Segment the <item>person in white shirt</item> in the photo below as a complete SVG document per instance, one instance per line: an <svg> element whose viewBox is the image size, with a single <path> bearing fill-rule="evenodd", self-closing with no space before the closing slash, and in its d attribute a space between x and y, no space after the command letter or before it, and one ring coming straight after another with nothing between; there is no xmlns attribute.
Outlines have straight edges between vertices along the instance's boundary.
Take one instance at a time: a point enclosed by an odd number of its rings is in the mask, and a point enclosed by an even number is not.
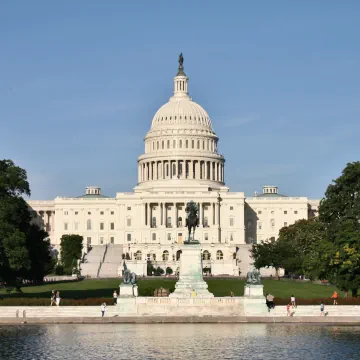
<svg viewBox="0 0 360 360"><path fill-rule="evenodd" d="M295 295L291 295L291 304L294 309L296 306L296 300L294 296Z"/></svg>
<svg viewBox="0 0 360 360"><path fill-rule="evenodd" d="M116 290L114 290L113 297L114 301L114 305L118 304L117 303L118 294L117 294Z"/></svg>
<svg viewBox="0 0 360 360"><path fill-rule="evenodd" d="M105 302L101 305L101 309L102 317L104 317L106 307L106 303Z"/></svg>

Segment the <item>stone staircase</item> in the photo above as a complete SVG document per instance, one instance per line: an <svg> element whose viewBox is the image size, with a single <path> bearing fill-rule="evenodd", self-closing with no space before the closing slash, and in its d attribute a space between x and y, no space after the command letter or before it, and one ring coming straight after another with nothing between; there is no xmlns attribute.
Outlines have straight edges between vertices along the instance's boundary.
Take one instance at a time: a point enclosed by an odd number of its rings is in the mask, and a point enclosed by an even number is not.
<svg viewBox="0 0 360 360"><path fill-rule="evenodd" d="M99 246L93 246L91 250L85 255L83 264L82 262L81 265L81 274L82 276L97 277L102 262L104 258L104 255L106 251L106 245L101 245Z"/></svg>
<svg viewBox="0 0 360 360"><path fill-rule="evenodd" d="M47 318L52 317L52 318L75 317L101 317L101 304L98 306L53 306L44 306L40 307L34 306L29 307L21 306L8 306L0 307L0 318L16 318L18 313L18 318L23 318L24 310L26 314L26 318ZM118 313L116 306L110 305L106 307L105 313L104 317L112 317L117 315Z"/></svg>
<svg viewBox="0 0 360 360"><path fill-rule="evenodd" d="M325 305L324 313L328 316L359 316L360 312L360 305L349 305L343 306ZM320 316L320 304L315 306L307 306L301 305L293 309L291 306L290 310L291 316L295 317L300 316ZM267 314L270 316L275 317L283 316L287 316L286 306L277 306Z"/></svg>
<svg viewBox="0 0 360 360"><path fill-rule="evenodd" d="M100 271L98 276L102 278L113 278L118 277L118 269L122 262L123 246L121 245L109 244L106 253L104 260L101 265Z"/></svg>

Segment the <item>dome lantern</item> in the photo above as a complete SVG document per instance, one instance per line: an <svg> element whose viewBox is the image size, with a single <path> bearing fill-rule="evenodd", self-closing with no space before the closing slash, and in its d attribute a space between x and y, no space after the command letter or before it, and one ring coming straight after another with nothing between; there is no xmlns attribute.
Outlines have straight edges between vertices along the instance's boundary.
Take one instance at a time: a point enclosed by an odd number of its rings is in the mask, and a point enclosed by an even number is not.
<svg viewBox="0 0 360 360"><path fill-rule="evenodd" d="M189 98L188 91L188 79L184 71L183 63L184 59L182 53L179 56L179 65L178 72L175 78L174 79L174 98Z"/></svg>

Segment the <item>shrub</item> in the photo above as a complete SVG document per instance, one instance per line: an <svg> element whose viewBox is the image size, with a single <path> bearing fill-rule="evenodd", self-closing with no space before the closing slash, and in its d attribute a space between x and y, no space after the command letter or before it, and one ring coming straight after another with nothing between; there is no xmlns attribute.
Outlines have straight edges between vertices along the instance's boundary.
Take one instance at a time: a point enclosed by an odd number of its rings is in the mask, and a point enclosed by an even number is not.
<svg viewBox="0 0 360 360"><path fill-rule="evenodd" d="M167 275L171 275L173 272L172 268L171 267L167 267L166 269L166 273Z"/></svg>
<svg viewBox="0 0 360 360"><path fill-rule="evenodd" d="M162 268L158 267L155 271L155 275L158 276L160 276L164 274L164 270Z"/></svg>
<svg viewBox="0 0 360 360"><path fill-rule="evenodd" d="M55 274L60 276L63 275L64 275L64 268L63 266L59 264L59 266L58 264L55 268Z"/></svg>

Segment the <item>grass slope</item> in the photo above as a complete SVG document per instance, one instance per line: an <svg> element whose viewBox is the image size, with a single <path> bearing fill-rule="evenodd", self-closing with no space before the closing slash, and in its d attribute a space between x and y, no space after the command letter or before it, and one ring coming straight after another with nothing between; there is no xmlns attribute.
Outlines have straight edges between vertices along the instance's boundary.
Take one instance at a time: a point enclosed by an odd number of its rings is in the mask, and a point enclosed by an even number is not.
<svg viewBox="0 0 360 360"><path fill-rule="evenodd" d="M54 289L60 291L62 298L73 299L99 298L103 297L111 299L114 289L119 290L120 279L105 279L103 280L85 280L77 282L68 282L53 284L47 284L36 286L22 287L22 293L6 293L5 289L0 289L0 297L7 298L11 297L42 298L50 298L51 290ZM279 281L273 280L263 280L264 289L264 293L270 293L277 298L282 298L287 299L293 294L295 297L304 299L319 298L330 298L334 290L338 290L340 296L342 293L333 286L329 286L314 284L306 282L299 282L284 280ZM245 281L238 279L216 279L212 278L206 280L209 286L209 291L218 297L223 296L229 296L232 290L236 296L243 296ZM149 279L140 279L138 282L140 296L152 296L155 289L162 287L173 291L175 286L175 280L161 278Z"/></svg>

